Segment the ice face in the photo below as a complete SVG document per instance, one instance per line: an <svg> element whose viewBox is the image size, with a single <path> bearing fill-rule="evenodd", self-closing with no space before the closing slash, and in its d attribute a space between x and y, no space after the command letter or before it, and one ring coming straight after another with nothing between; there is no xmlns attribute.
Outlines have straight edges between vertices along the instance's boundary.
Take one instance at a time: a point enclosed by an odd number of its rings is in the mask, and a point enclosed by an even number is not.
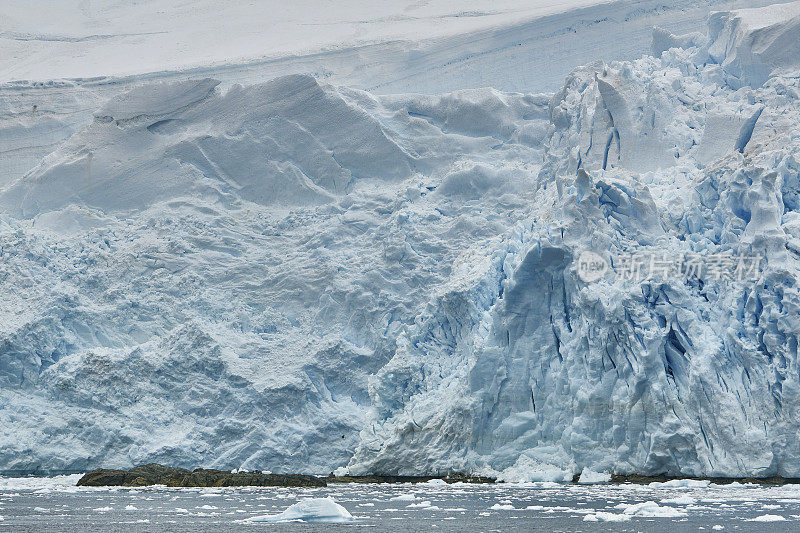
<svg viewBox="0 0 800 533"><path fill-rule="evenodd" d="M457 257L476 242L496 238L523 216L537 175L541 149L532 141L547 128L547 97L503 94L489 89L466 91L442 97L397 97L378 100L366 93L324 85L307 76L293 76L245 88L215 89L212 81L145 86L104 105L90 124L2 193L3 273L8 276L0 373L3 386L3 411L2 463L6 469L84 469L96 465L125 465L153 460L162 463L325 473L348 463L369 409L368 379L393 356L398 332L428 305L431 288L446 283ZM465 114L494 117L471 132ZM437 121L446 121L453 132L443 132Z"/></svg>
<svg viewBox="0 0 800 533"><path fill-rule="evenodd" d="M153 461L191 467L249 468L320 473L440 474L453 470L490 474L511 482L567 481L580 472L707 475L799 475L797 349L800 301L796 281L800 240L799 87L792 70L798 42L790 40L795 5L714 16L710 36L657 34L656 57L577 68L553 96L471 89L443 95L376 95L297 75L244 87L221 87L213 80L143 85L103 103L93 119L24 176L0 189L0 272L4 304L0 311L0 450L1 469L48 470L117 466ZM626 254L660 258L760 256L753 279L729 280L704 270L699 275L625 279L616 260ZM581 277L576 260L586 250L610 265L596 277ZM765 31L781 46L752 46ZM729 35L737 44L718 51Z"/></svg>
<svg viewBox="0 0 800 533"><path fill-rule="evenodd" d="M574 73L552 101L550 135L532 215L494 249L476 260L473 275L442 291L430 309L403 332L396 355L377 375L372 386L374 412L349 471L399 471L484 470L512 480L553 480L583 470L696 475L788 475L800 467L793 420L797 417L797 303L794 196L798 177L798 129L777 117L798 116L798 94L792 80L775 74L760 88L741 88L728 77L732 56L708 63L708 46L664 50L661 58L584 68ZM692 281L671 279L627 283L616 275L586 285L576 275L573 257L585 249L678 257L695 252L761 255L765 262L757 281L727 282L707 276ZM751 18L769 20L771 11L740 11L728 16L725 32ZM799 57L796 40L777 58ZM768 26L779 33L794 22ZM712 30L711 48L718 46L719 36ZM774 66L769 52L761 60Z"/></svg>

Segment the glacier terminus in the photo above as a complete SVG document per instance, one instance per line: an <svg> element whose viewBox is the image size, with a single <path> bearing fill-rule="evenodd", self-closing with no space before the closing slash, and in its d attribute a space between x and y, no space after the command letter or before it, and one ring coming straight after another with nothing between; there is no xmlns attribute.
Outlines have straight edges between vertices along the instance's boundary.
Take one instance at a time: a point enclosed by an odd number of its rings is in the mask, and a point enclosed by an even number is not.
<svg viewBox="0 0 800 533"><path fill-rule="evenodd" d="M510 481L593 481L610 473L702 477L800 477L800 3L673 2L675 10L628 0L605 7L646 36L648 50L630 49L550 75L537 55L537 68L497 80L470 77L469 62L493 60L497 72L554 39L602 39L597 3L583 2L572 15L548 11L524 30L549 36L526 42L502 17L467 47L454 32L427 44L409 45L410 33L384 43L360 42L345 50L319 40L332 59L328 70L304 50L250 64L244 79L235 66L192 64L185 74L123 71L97 78L94 63L77 75L37 82L35 63L0 64L0 472L80 472L103 466L121 468L152 462L178 466L320 474L435 476L461 472ZM460 42L460 63L433 64ZM38 35L16 32L46 51L52 42ZM650 271L631 276L630 263L638 258ZM707 17L679 17L703 4ZM473 24L471 10L451 24ZM542 86L522 88L541 71ZM432 78L430 89L415 85L424 74ZM83 44L63 37L70 51Z"/></svg>

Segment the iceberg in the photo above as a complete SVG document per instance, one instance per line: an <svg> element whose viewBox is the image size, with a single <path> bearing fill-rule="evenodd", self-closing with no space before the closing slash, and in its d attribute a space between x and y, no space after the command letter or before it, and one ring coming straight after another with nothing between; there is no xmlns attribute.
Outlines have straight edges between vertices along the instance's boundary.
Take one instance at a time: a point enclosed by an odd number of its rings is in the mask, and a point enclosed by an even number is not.
<svg viewBox="0 0 800 533"><path fill-rule="evenodd" d="M751 519L747 519L747 521L756 522L780 522L788 520L781 515L765 514L766 515L761 515Z"/></svg>
<svg viewBox="0 0 800 533"><path fill-rule="evenodd" d="M244 523L263 522L277 522L298 521L316 523L340 523L353 521L352 515L342 506L337 503L331 498L312 498L314 499L303 500L290 506L281 513L274 515L265 515L255 516L239 521Z"/></svg>
<svg viewBox="0 0 800 533"><path fill-rule="evenodd" d="M686 517L688 513L684 510L668 506L661 506L651 500L643 503L633 504L623 509L623 514L640 517L667 518Z"/></svg>

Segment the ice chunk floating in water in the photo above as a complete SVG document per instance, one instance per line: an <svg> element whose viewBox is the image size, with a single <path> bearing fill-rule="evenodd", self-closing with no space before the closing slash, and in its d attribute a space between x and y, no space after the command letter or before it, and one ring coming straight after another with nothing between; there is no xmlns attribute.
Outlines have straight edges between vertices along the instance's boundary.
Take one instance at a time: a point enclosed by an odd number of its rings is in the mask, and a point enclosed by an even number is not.
<svg viewBox="0 0 800 533"><path fill-rule="evenodd" d="M255 516L241 521L244 522L277 522L296 521L326 523L336 523L349 522L353 521L352 515L342 506L337 503L331 498L315 498L313 499L304 500L292 505L281 513L274 515Z"/></svg>

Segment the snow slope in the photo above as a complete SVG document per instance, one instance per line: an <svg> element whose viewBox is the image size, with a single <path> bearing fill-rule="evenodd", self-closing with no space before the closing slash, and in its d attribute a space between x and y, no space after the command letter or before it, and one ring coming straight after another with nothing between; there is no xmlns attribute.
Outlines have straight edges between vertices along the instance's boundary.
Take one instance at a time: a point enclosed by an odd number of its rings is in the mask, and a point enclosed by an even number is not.
<svg viewBox="0 0 800 533"><path fill-rule="evenodd" d="M223 85L261 83L286 74L307 74L327 82L382 93L439 93L479 87L530 93L557 90L570 70L596 60L634 59L649 51L653 25L678 33L703 29L710 10L760 5L772 0L676 0L667 4L654 0L625 0L621 1L577 0L561 3L512 0L493 2L489 11L478 2L454 5L440 1L420 3L302 2L275 7L272 2L226 2L225 16L220 16L217 3L152 0L145 2L47 2L47 9L31 9L28 2L0 1L0 169L0 186L22 176L65 139L92 121L93 112L109 99L146 81L178 81L203 78L219 79Z"/></svg>
<svg viewBox="0 0 800 533"><path fill-rule="evenodd" d="M0 424L0 470L51 471L142 463L325 473L341 466L352 472L420 474L457 470L489 473L509 480L566 479L581 471L727 475L800 475L798 443L797 274L800 233L798 41L795 4L712 16L709 35L655 31L654 57L576 68L554 95L471 88L444 94L376 94L299 74L238 86L226 80L155 77L152 83L75 81L8 85L1 92L10 109L2 139L32 141L3 153L13 175L0 181ZM623 251L760 253L766 259L757 282L675 278L634 282L607 276L589 285L578 278L573 259L584 248L608 255ZM52 136L23 110L33 105L52 121Z"/></svg>
<svg viewBox="0 0 800 533"><path fill-rule="evenodd" d="M735 2L675 2L668 5L646 0L615 2L608 0L578 0L542 1L500 0L488 3L477 0L408 2L347 0L337 2L302 0L288 4L272 0L259 2L229 1L222 10L219 3L208 0L189 2L170 0L148 0L141 2L64 0L39 2L35 9L28 1L3 0L0 25L0 80L75 78L133 75L168 70L227 65L315 54L379 44L398 43L405 54L427 54L426 46L419 50L420 42L441 40L460 35L478 43L487 37L486 30L515 31L515 27L555 16L572 17L567 24L593 24L612 17L620 22L627 18L660 17L684 24L697 24L685 10L707 11L713 5L733 6ZM470 52L492 52L492 48L470 46ZM505 45L500 34L494 34L495 45ZM552 30L562 29L552 22L545 23ZM632 41L644 42L628 33ZM754 4L740 1L739 6ZM376 60L386 59L383 53Z"/></svg>
<svg viewBox="0 0 800 533"><path fill-rule="evenodd" d="M6 0L4 4L2 73L6 79L69 77L140 74L160 70L232 63L256 59L293 56L340 48L398 40L408 41L465 33L522 19L538 17L604 2L600 0L576 0L558 2L502 0L488 7L484 1L468 0L457 5L439 0L431 2L366 2L355 0L334 2L299 1L290 6L276 1L255 2L233 1L221 8L218 2L147 1L134 4L122 1L86 2L75 0L48 2L33 10L29 2Z"/></svg>

